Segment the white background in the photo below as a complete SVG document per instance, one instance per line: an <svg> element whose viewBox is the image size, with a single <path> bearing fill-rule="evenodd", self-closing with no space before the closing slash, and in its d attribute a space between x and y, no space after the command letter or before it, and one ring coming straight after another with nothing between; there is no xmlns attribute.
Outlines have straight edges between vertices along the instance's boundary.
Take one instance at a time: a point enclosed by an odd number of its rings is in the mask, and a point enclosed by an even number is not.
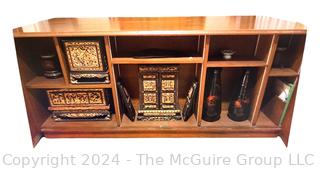
<svg viewBox="0 0 320 170"><path fill-rule="evenodd" d="M148 153L155 156L165 156L169 153L178 153L187 154L198 153L204 156L215 154L219 156L234 156L243 153L253 156L280 156L285 159L289 154L313 154L316 156L311 160L316 164L312 166L290 166L285 163L279 168L291 168L295 169L310 168L315 169L320 168L319 129L320 119L319 98L320 94L319 81L319 46L320 42L319 9L315 1L274 0L258 1L250 0L228 1L203 1L199 0L190 2L186 1L131 1L125 2L121 0L108 2L92 0L82 1L33 1L1 0L0 5L0 70L0 87L0 155L8 153L18 156L40 156L65 154L102 153L119 153L120 157L127 159L135 159L134 155L138 153ZM279 138L251 138L247 139L231 138L151 139L71 139L42 139L36 148L32 148L30 135L16 58L12 32L13 28L53 17L88 17L129 16L195 16L228 15L263 15L302 22L308 27L308 32L300 81L291 131L289 147L285 147ZM216 166L220 168L233 169L266 169L272 167L264 166L242 166L238 167L234 164L230 166ZM119 166L107 167L100 167L100 169L116 168L147 169L146 165L141 167L134 164L123 164ZM200 168L199 166L180 166L175 167L165 166L152 166L157 169L170 168L181 168L185 169ZM0 159L0 169L17 168L3 165ZM78 166L77 169L86 169L86 166ZM215 167L201 167L211 169ZM46 167L37 167L41 170ZM72 167L62 167L68 169Z"/></svg>

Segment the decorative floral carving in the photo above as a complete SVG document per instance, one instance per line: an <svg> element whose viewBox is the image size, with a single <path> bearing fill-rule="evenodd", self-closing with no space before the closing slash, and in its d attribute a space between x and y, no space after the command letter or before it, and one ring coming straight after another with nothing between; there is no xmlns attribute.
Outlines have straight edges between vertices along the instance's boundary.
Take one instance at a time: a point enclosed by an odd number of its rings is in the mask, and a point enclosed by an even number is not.
<svg viewBox="0 0 320 170"><path fill-rule="evenodd" d="M69 63L70 70L73 71L102 71L104 70L102 62L102 58L101 54L99 41L65 41L64 43Z"/></svg>
<svg viewBox="0 0 320 170"><path fill-rule="evenodd" d="M52 118L56 121L68 120L73 119L98 119L111 120L111 115L109 111L105 110L67 110L63 111L53 111L53 113Z"/></svg>
<svg viewBox="0 0 320 170"><path fill-rule="evenodd" d="M143 80L143 91L156 91L157 90L156 87L156 80Z"/></svg>
<svg viewBox="0 0 320 170"><path fill-rule="evenodd" d="M51 106L68 106L87 105L106 105L106 103L103 89L60 89L58 90L47 90L47 92Z"/></svg>
<svg viewBox="0 0 320 170"><path fill-rule="evenodd" d="M142 94L144 95L144 103L148 104L152 103L150 104L156 104L157 102L157 97L156 93L146 93Z"/></svg>
<svg viewBox="0 0 320 170"><path fill-rule="evenodd" d="M175 100L173 99L175 98L174 93L162 93L161 98L162 105L163 104L174 104Z"/></svg>
<svg viewBox="0 0 320 170"><path fill-rule="evenodd" d="M164 91L170 90L171 91L175 90L175 80L162 80L161 85L161 89Z"/></svg>

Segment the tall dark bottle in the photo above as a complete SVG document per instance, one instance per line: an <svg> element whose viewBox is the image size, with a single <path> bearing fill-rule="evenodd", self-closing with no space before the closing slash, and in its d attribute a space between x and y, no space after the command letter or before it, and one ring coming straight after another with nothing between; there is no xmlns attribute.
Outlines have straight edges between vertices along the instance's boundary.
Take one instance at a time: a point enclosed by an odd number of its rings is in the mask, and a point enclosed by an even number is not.
<svg viewBox="0 0 320 170"><path fill-rule="evenodd" d="M220 119L221 107L221 75L220 77L221 72L220 69L214 69L212 73L207 76L212 76L212 80L210 86L209 93L206 97L205 101L203 105L203 114L202 116L203 120L211 122L215 121Z"/></svg>
<svg viewBox="0 0 320 170"><path fill-rule="evenodd" d="M229 105L228 112L228 116L231 120L238 121L243 121L248 119L250 110L250 100L247 93L248 87L248 83L250 75L250 71L251 70L247 69L244 74L242 80L240 90L235 93Z"/></svg>

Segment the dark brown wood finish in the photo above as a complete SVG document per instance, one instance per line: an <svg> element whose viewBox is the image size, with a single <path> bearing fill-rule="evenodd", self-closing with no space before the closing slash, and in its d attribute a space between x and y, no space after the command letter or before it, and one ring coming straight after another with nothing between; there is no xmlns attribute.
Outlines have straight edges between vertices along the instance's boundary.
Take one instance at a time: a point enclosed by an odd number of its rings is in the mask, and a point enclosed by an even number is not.
<svg viewBox="0 0 320 170"><path fill-rule="evenodd" d="M25 40L16 39L15 44L16 46L17 58L19 66L21 80L25 103L28 116L29 125L32 139L33 146L37 146L36 145L40 140L42 136L41 129L41 127L44 122L49 116L50 115L47 109L46 110L46 105L44 105L40 102L42 98L38 96L39 91L34 91L26 88L26 83L32 79L35 75L35 70L33 70L30 66L29 62L29 58L34 57L35 53L34 55L35 50L30 50L29 52L30 46L23 41Z"/></svg>
<svg viewBox="0 0 320 170"><path fill-rule="evenodd" d="M226 35L271 34L275 33L288 34L306 34L306 28L302 24L295 22L291 22L264 16L212 16L206 17L200 16L202 17L134 17L112 18L55 18L39 22L35 24L25 26L14 29L14 37L24 37L69 36L91 36L118 35L122 36L129 35L198 35Z"/></svg>
<svg viewBox="0 0 320 170"><path fill-rule="evenodd" d="M275 34L272 38L272 40L269 45L270 49L265 52L267 52L264 58L265 62L266 60L266 65L267 65L260 74L258 81L259 82L257 86L256 85L255 93L254 91L255 96L253 100L254 103L253 106L251 113L251 122L253 126L255 125L257 120L259 116L261 103L263 98L264 94L268 79L268 74L270 71L275 53L278 40L278 36L276 35Z"/></svg>
<svg viewBox="0 0 320 170"><path fill-rule="evenodd" d="M277 125L279 115L269 113L279 109L277 104L268 107L265 114L263 108L272 97L268 92L269 81L277 77L291 82L299 75L306 35L306 29L302 24L261 16L232 16L230 17L166 17L122 18L57 18L39 22L35 24L14 29L14 34L18 61L32 139L34 147L43 135L48 138L75 137L229 137L273 137L280 136L287 146L289 136L296 93L295 89L282 128ZM116 83L120 73L124 84L133 100L133 104L137 111L139 105L138 80L138 64L180 64L179 81L179 106L183 107L187 92L193 80L197 79L200 84L196 113L187 121L166 121L132 122L120 113ZM112 90L112 99L115 113L110 121L54 122L51 118L45 93L45 89L59 89L62 88L106 88ZM94 36L104 37L104 41L111 83L107 84L89 84L73 85L69 83L69 71L63 51L59 42L59 37L91 37ZM227 118L227 108L234 86L241 77L241 72L248 67L254 70L254 87L251 116L249 120L241 122L234 122ZM202 120L202 107L203 103L207 69L214 67L223 68L222 76L223 90L223 107L220 121L215 122L206 122ZM43 78L40 66L40 55L57 54L62 71L63 76L56 79ZM169 56L166 58L135 58L138 51L149 48L156 48L182 51L186 56L180 57ZM272 67L279 37L285 40L291 40L288 50L288 67L282 68ZM221 50L230 48L237 52L231 60L222 60Z"/></svg>

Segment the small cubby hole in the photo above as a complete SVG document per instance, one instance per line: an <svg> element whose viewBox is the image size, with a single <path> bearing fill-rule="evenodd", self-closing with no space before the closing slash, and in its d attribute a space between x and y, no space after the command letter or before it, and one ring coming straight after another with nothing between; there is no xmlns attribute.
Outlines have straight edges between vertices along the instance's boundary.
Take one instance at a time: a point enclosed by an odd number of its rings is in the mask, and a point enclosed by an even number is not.
<svg viewBox="0 0 320 170"><path fill-rule="evenodd" d="M210 37L209 57L208 60L211 61L247 61L245 60L252 61L266 61L269 50L271 46L272 40L273 35L215 35ZM232 50L234 53L231 59L224 59L222 51L224 50Z"/></svg>
<svg viewBox="0 0 320 170"><path fill-rule="evenodd" d="M35 77L38 76L43 76L43 71L41 65L41 56L44 55L52 55L52 54L56 56L56 61L59 62L54 42L52 37L41 37L37 38L15 38L15 42L16 46L17 56L21 71L24 74L28 76L24 76L22 81L25 82L29 81Z"/></svg>
<svg viewBox="0 0 320 170"><path fill-rule="evenodd" d="M204 36L195 36L111 36L110 39L112 51L112 56L116 58L127 57L135 57L139 58L140 57L144 58L153 57L202 57L203 46L204 42Z"/></svg>
<svg viewBox="0 0 320 170"><path fill-rule="evenodd" d="M235 67L228 67L226 68L208 68L207 73L205 85L205 90L203 98L203 102L202 106L205 104L207 96L209 95L212 80L213 70L216 69L220 69L221 73L221 100L222 98L221 105L221 117L219 121L213 122L207 122L202 120L204 126L212 124L218 125L222 123L215 123L218 122L224 122L226 126L229 125L235 125L240 124L250 126L249 120L244 121L245 123L234 122L227 117L229 104L235 94L239 92L241 86L243 75L248 68L250 72L247 89L247 94L250 100L251 108L250 106L251 111L255 103L254 102L255 92L259 84L258 80L260 79L260 76L262 76L263 68L259 68L251 67L253 68Z"/></svg>
<svg viewBox="0 0 320 170"><path fill-rule="evenodd" d="M139 73L138 69L139 65L137 64L122 64L118 65L114 65L116 78L118 82L121 78L121 81L123 85L127 90L132 100L132 102L136 112L138 111L139 107ZM201 64L179 64L178 83L178 97L180 109L182 110L184 106L186 99L187 94L189 89L192 85L193 81L199 81L200 72ZM196 105L195 111L193 119L194 120L196 119L196 115L197 107ZM162 122L166 122L164 121L159 121ZM121 115L123 117L122 112ZM197 103L198 99L196 102Z"/></svg>
<svg viewBox="0 0 320 170"><path fill-rule="evenodd" d="M289 91L284 92L285 87L289 87L287 86L283 86L282 82L283 83L287 85L292 84L294 84L297 78L298 77L270 77L267 84L263 100L261 106L261 112L263 112L269 119L273 121L274 124L279 125L280 118L285 106L285 102L283 96L288 96L287 92ZM278 97L280 96L280 93L282 97Z"/></svg>
<svg viewBox="0 0 320 170"><path fill-rule="evenodd" d="M285 35L280 35L279 38L274 58L272 66L274 68L278 68L282 69L287 68L291 69L294 71L298 72L300 68L301 63L303 54L306 35L302 35L284 34Z"/></svg>

